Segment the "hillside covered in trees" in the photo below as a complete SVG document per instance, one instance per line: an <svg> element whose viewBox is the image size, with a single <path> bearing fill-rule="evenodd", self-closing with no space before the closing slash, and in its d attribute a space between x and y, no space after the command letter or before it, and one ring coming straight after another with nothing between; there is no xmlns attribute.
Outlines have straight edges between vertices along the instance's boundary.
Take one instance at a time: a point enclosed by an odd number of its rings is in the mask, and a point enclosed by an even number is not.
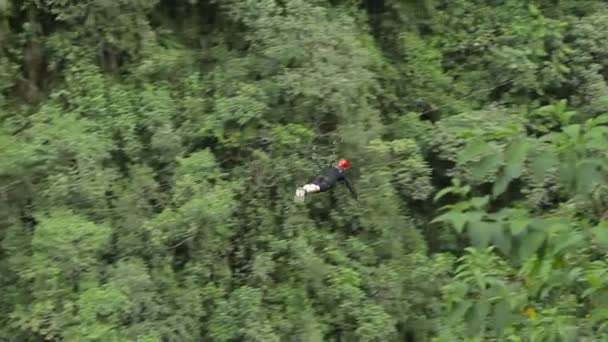
<svg viewBox="0 0 608 342"><path fill-rule="evenodd" d="M172 0L0 0L0 341L20 342L357 341L451 342L456 341L608 341L608 4L598 0ZM304 205L293 202L294 190L338 158L349 158L358 202L341 186L328 193L309 195Z"/></svg>

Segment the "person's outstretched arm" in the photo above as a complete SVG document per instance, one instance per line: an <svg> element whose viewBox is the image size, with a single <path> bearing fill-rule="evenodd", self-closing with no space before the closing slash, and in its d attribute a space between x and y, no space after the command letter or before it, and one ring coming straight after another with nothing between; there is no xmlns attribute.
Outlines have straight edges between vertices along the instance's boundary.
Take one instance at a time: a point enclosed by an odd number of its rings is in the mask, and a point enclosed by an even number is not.
<svg viewBox="0 0 608 342"><path fill-rule="evenodd" d="M344 175L343 178L345 184L355 199L358 199L358 196L355 190L353 185L348 177Z"/></svg>

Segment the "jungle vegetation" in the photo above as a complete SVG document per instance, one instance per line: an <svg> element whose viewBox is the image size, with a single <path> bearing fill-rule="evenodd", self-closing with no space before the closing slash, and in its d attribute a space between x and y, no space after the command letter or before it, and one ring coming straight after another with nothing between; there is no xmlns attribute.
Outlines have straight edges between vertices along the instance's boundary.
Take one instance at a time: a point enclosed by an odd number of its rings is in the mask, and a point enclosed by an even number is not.
<svg viewBox="0 0 608 342"><path fill-rule="evenodd" d="M155 342L221 341L412 341L435 342L471 341L608 341L608 3L597 0L135 0L0 0L0 341ZM293 202L294 191L323 167L342 157L351 160L351 177L360 196L356 202L344 187L309 196L304 206Z"/></svg>

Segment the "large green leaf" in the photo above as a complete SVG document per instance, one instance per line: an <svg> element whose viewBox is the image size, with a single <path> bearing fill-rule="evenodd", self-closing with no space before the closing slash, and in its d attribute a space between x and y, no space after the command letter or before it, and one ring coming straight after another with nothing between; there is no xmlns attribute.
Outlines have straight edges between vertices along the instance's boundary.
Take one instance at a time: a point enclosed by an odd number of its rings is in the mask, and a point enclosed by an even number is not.
<svg viewBox="0 0 608 342"><path fill-rule="evenodd" d="M472 301L467 299L463 299L463 300L459 302L453 310L449 313L447 317L447 321L450 322L455 323L462 319L466 314L471 311L474 304L474 302Z"/></svg>
<svg viewBox="0 0 608 342"><path fill-rule="evenodd" d="M501 170L496 181L493 185L492 194L496 198L506 191L512 180L520 177L523 171L524 162L530 149L530 145L528 141L524 139L515 139L508 145L505 151L504 158L505 165Z"/></svg>
<svg viewBox="0 0 608 342"><path fill-rule="evenodd" d="M495 230L498 228L498 224L490 222L480 221L474 221L469 223L467 230L469 238L476 247L482 248L487 246L495 234Z"/></svg>
<svg viewBox="0 0 608 342"><path fill-rule="evenodd" d="M584 143L586 148L595 150L604 151L608 143L608 126L595 126L585 133L584 138Z"/></svg>
<svg viewBox="0 0 608 342"><path fill-rule="evenodd" d="M594 241L600 246L604 248L608 249L608 224L604 223L600 223L591 229L591 231L593 235Z"/></svg>
<svg viewBox="0 0 608 342"><path fill-rule="evenodd" d="M493 185L492 190L492 196L497 197L504 193L508 187L508 186L512 180L512 178L506 172L504 167L500 172L499 176L496 181Z"/></svg>
<svg viewBox="0 0 608 342"><path fill-rule="evenodd" d="M525 260L532 255L536 253L546 239L546 234L541 231L530 231L529 233L521 237L519 251L519 256L521 260Z"/></svg>
<svg viewBox="0 0 608 342"><path fill-rule="evenodd" d="M574 231L568 231L560 234L556 236L552 239L554 244L553 249L554 253L558 254L568 250L569 249L574 248L580 245L584 240L583 235L578 232Z"/></svg>
<svg viewBox="0 0 608 342"><path fill-rule="evenodd" d="M502 334L504 328L509 324L511 317L511 313L510 306L508 300L502 299L497 302L493 307L493 313L491 322L494 329L500 334Z"/></svg>
<svg viewBox="0 0 608 342"><path fill-rule="evenodd" d="M563 132L573 141L577 141L580 137L582 128L580 124L572 124L574 125L569 125L563 128Z"/></svg>
<svg viewBox="0 0 608 342"><path fill-rule="evenodd" d="M599 160L589 159L585 159L577 163L576 168L576 190L581 193L588 193L592 191L596 185L605 183L604 175L602 173L604 166Z"/></svg>
<svg viewBox="0 0 608 342"><path fill-rule="evenodd" d="M468 162L476 158L487 155L494 152L495 150L491 144L479 139L472 139L468 141L464 148L458 152L457 160L459 164L463 164Z"/></svg>
<svg viewBox="0 0 608 342"><path fill-rule="evenodd" d="M454 228L458 233L461 233L467 220L467 216L465 213L457 211L449 211L437 217L431 221L432 223L439 222L449 222Z"/></svg>
<svg viewBox="0 0 608 342"><path fill-rule="evenodd" d="M540 183L544 182L547 176L549 171L559 163L556 155L550 150L546 150L535 156L530 162L530 167L535 181Z"/></svg>
<svg viewBox="0 0 608 342"><path fill-rule="evenodd" d="M479 197L475 197L471 198L470 202L471 206L477 209L480 209L487 205L489 202L489 196L483 196Z"/></svg>
<svg viewBox="0 0 608 342"><path fill-rule="evenodd" d="M563 153L562 161L561 159L558 167L560 184L568 191L572 191L575 190L576 182L576 173L577 157L575 152L570 150Z"/></svg>
<svg viewBox="0 0 608 342"><path fill-rule="evenodd" d="M472 165L472 169L473 177L478 180L483 181L486 176L490 173L498 169L503 161L503 155L501 152L497 152L485 156L478 162Z"/></svg>
<svg viewBox="0 0 608 342"><path fill-rule="evenodd" d="M511 251L512 244L511 237L509 234L506 233L502 227L497 227L494 231L492 238L492 243L497 246L500 251L501 251L506 255L508 255Z"/></svg>
<svg viewBox="0 0 608 342"><path fill-rule="evenodd" d="M482 298L475 303L471 310L466 323L467 323L468 333L471 335L475 335L480 333L486 319L490 312L491 308L490 302L486 298Z"/></svg>
<svg viewBox="0 0 608 342"><path fill-rule="evenodd" d="M524 231L532 221L531 219L524 217L520 218L515 218L511 220L509 225L510 227L511 233L514 235L518 235Z"/></svg>
<svg viewBox="0 0 608 342"><path fill-rule="evenodd" d="M531 146L528 140L522 137L514 140L510 142L505 151L505 162L507 166L514 165L521 167L526 158ZM518 177L517 169L512 169L514 170L508 173L514 178Z"/></svg>

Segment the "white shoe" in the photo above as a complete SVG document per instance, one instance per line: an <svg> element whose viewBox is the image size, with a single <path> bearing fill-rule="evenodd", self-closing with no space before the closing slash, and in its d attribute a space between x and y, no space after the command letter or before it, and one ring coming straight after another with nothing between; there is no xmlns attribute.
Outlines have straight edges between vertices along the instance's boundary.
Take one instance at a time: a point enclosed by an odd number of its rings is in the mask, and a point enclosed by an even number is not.
<svg viewBox="0 0 608 342"><path fill-rule="evenodd" d="M296 191L295 195L294 200L298 202L302 202L304 201L306 192L305 191L303 188L300 187L296 189Z"/></svg>

